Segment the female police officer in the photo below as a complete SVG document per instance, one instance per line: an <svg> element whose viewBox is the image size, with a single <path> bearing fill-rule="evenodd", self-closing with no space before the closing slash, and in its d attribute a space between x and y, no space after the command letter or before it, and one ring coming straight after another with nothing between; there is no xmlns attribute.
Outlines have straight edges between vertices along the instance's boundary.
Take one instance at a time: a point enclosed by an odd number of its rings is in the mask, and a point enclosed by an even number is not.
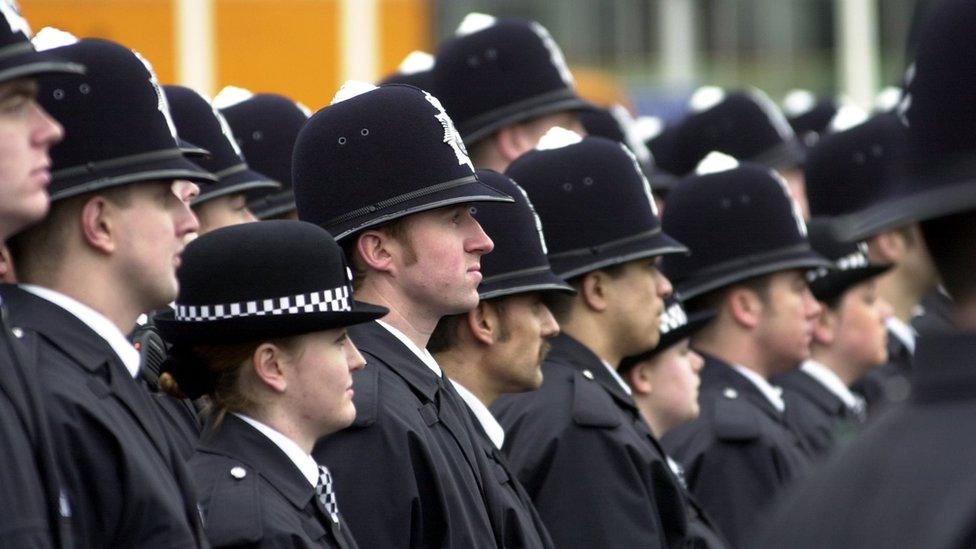
<svg viewBox="0 0 976 549"><path fill-rule="evenodd" d="M317 438L348 426L355 418L351 371L364 367L364 360L346 335L344 327L382 317L387 309L352 301L351 281L340 249L325 230L299 221L271 221L223 228L204 235L187 247L179 273L181 290L174 309L157 317L158 327L173 346L160 385L169 392L194 398L205 395L209 398L206 433L190 464L198 489L208 537L214 546L357 547L340 518L331 473L309 455Z"/></svg>

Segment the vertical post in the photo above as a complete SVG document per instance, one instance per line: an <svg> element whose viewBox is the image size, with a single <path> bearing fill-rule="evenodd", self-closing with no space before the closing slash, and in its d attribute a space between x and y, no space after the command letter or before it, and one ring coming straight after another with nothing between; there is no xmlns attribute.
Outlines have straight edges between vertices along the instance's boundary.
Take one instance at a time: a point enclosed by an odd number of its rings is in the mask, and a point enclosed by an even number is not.
<svg viewBox="0 0 976 549"><path fill-rule="evenodd" d="M661 38L662 66L662 72L665 84L672 86L686 86L694 82L696 66L697 36L695 21L695 6L693 0L662 0L661 7L661 16L659 20L659 34Z"/></svg>
<svg viewBox="0 0 976 549"><path fill-rule="evenodd" d="M383 39L378 35L377 0L340 0L341 14L341 72L343 81L350 79L371 82L377 78L378 64L379 40Z"/></svg>
<svg viewBox="0 0 976 549"><path fill-rule="evenodd" d="M176 5L174 12L176 20L174 27L176 35L177 76L180 83L211 96L215 91L215 45L213 13L213 0L175 0Z"/></svg>
<svg viewBox="0 0 976 549"><path fill-rule="evenodd" d="M861 108L869 109L877 92L879 64L878 57L878 20L876 0L835 0L835 25L838 42L836 63L841 91L849 97Z"/></svg>

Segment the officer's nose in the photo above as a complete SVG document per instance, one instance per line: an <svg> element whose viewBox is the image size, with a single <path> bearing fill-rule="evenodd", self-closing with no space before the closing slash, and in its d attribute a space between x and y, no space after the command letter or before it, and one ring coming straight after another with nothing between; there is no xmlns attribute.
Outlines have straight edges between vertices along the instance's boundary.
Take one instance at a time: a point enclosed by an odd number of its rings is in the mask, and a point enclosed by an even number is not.
<svg viewBox="0 0 976 549"><path fill-rule="evenodd" d="M484 230L478 221L471 217L472 226L471 233L466 242L466 252L482 255L486 254L492 251L494 247L494 243Z"/></svg>

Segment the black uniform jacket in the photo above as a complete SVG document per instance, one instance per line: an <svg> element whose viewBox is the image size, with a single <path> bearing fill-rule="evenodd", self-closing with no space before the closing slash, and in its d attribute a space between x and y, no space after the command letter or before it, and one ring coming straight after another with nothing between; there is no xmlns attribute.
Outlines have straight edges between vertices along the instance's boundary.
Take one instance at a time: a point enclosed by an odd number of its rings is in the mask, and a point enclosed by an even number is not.
<svg viewBox="0 0 976 549"><path fill-rule="evenodd" d="M788 424L787 420L750 380L722 361L704 353L705 364L701 372L701 383L699 396L700 414L696 420L673 429L663 437L662 442L667 451L683 466L688 487L710 516L714 518L719 528L735 546L748 536L777 493L804 474L809 463L809 451Z"/></svg>
<svg viewBox="0 0 976 549"><path fill-rule="evenodd" d="M39 366L44 402L56 451L58 469L71 506L74 543L79 547L191 547L206 546L188 471L147 389L133 378L108 343L75 316L55 304L12 286L3 286L2 293L11 315L25 332L25 338L37 337L36 361Z"/></svg>
<svg viewBox="0 0 976 549"><path fill-rule="evenodd" d="M775 378L771 381L785 390L791 406L787 411L790 415L791 423L816 458L821 459L833 452L837 447L847 445L854 436L863 420L836 395L815 378L802 370L798 369Z"/></svg>
<svg viewBox="0 0 976 549"><path fill-rule="evenodd" d="M216 429L208 431L189 464L198 490L207 536L213 547L287 548L332 548L353 549L357 547L343 519L337 527L316 502L315 489L294 463L273 441L238 417L228 413ZM341 517L343 499L337 498Z"/></svg>
<svg viewBox="0 0 976 549"><path fill-rule="evenodd" d="M555 546L531 499L513 472L505 457L488 436L475 414L470 411L470 418L475 430L475 442L482 450L491 465L491 474L486 479L486 489L490 494L490 511L501 529L504 546L514 548L554 548Z"/></svg>
<svg viewBox="0 0 976 549"><path fill-rule="evenodd" d="M894 405L823 469L804 482L772 524L772 529L756 547L825 548L970 548L976 546L976 476L972 473L976 459L976 440L974 422L976 415L976 334L930 336L919 340L911 399L899 405Z"/></svg>
<svg viewBox="0 0 976 549"><path fill-rule="evenodd" d="M619 548L696 546L723 547L723 542L688 498L669 466L663 452L629 396L623 391L597 356L569 335L561 334L552 340L552 348L543 364L544 383L538 391L501 397L492 408L506 430L505 450L512 466L532 500L559 548Z"/></svg>
<svg viewBox="0 0 976 549"><path fill-rule="evenodd" d="M0 465L0 546L32 548L71 547L69 524L62 514L60 502L61 485L58 476L53 445L42 402L38 367L33 356L11 333L4 306L0 305ZM27 343L33 347L36 340L31 338Z"/></svg>
<svg viewBox="0 0 976 549"><path fill-rule="evenodd" d="M483 491L483 471L487 471L484 455L475 445L466 406L448 381L441 379L392 334L376 322L350 327L349 335L365 358L368 365L353 374L357 417L352 426L319 441L313 454L318 462L327 464L336 479L338 503L358 543L368 548L489 548L498 546Z"/></svg>
<svg viewBox="0 0 976 549"><path fill-rule="evenodd" d="M911 351L894 332L889 331L887 340L888 362L870 371L852 385L852 390L862 395L865 399L870 417L875 417L890 404L903 401L908 395L910 388L910 379L913 366L913 356Z"/></svg>

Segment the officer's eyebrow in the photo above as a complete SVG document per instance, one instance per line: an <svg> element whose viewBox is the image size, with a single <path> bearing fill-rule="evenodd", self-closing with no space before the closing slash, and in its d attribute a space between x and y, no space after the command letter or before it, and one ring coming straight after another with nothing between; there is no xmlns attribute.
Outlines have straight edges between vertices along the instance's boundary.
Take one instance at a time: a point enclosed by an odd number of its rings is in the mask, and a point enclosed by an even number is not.
<svg viewBox="0 0 976 549"><path fill-rule="evenodd" d="M0 100L4 100L11 97L24 96L31 98L36 98L38 93L38 87L35 81L27 79L20 79L0 84Z"/></svg>

